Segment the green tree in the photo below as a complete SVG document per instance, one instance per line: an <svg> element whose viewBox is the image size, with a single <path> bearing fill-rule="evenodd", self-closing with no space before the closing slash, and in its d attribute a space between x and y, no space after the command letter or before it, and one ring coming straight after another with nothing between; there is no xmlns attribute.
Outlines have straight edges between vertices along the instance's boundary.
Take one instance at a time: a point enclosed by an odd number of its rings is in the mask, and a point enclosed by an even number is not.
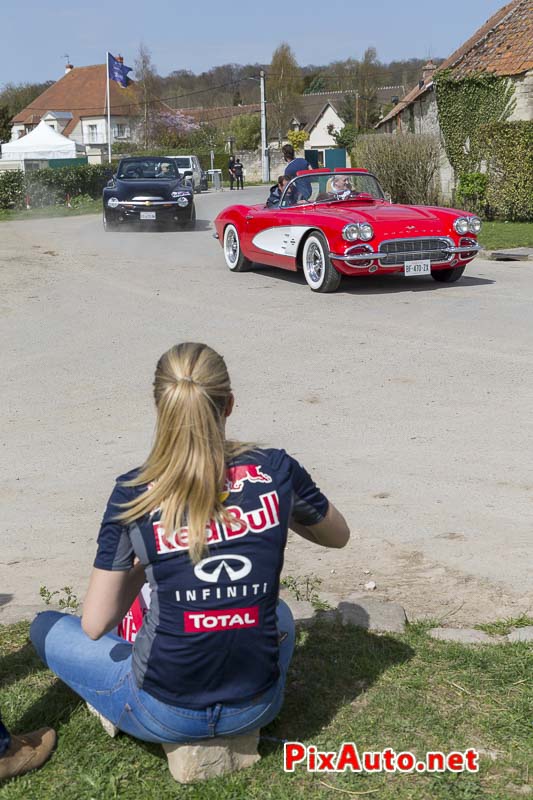
<svg viewBox="0 0 533 800"><path fill-rule="evenodd" d="M353 123L347 123L342 129L336 130L333 125L328 125L328 133L334 138L337 147L346 149L346 150L350 151L354 148L357 139L358 131Z"/></svg>
<svg viewBox="0 0 533 800"><path fill-rule="evenodd" d="M9 109L7 105L2 105L0 108L0 143L9 141L11 137L11 115Z"/></svg>
<svg viewBox="0 0 533 800"><path fill-rule="evenodd" d="M306 131L302 130L289 130L287 133L287 138L290 143L294 147L295 151L297 151L303 148L305 143L309 137L309 135Z"/></svg>
<svg viewBox="0 0 533 800"><path fill-rule="evenodd" d="M290 46L286 43L282 43L274 52L267 76L267 85L266 89L268 105L269 128L277 136L279 146L281 147L285 131L287 131L291 118L299 111L299 98L302 91L303 83L300 70Z"/></svg>
<svg viewBox="0 0 533 800"><path fill-rule="evenodd" d="M237 150L255 150L259 146L261 139L261 124L259 114L242 114L232 118L227 131L229 136L234 139L234 148Z"/></svg>
<svg viewBox="0 0 533 800"><path fill-rule="evenodd" d="M54 81L45 81L47 82L33 84L31 83L25 83L16 85L11 83L5 84L0 91L0 106L7 106L10 117L13 117L28 105L54 83Z"/></svg>

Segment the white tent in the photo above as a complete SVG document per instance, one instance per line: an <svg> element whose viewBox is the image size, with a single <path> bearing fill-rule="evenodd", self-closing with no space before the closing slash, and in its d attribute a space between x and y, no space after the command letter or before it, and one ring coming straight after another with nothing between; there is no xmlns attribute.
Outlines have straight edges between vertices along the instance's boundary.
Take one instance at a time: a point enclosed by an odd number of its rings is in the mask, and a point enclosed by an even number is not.
<svg viewBox="0 0 533 800"><path fill-rule="evenodd" d="M58 133L42 120L35 129L17 140L2 144L2 158L13 160L44 160L66 158L74 158L85 155L85 147Z"/></svg>

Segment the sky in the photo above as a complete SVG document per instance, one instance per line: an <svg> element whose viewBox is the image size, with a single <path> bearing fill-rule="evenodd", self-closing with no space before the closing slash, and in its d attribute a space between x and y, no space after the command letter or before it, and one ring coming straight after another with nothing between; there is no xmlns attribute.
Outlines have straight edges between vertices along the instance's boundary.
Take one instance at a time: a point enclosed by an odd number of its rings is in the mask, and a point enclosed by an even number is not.
<svg viewBox="0 0 533 800"><path fill-rule="evenodd" d="M250 0L234 0L230 3L174 0L112 2L108 0L93 0L89 3L76 0L26 0L21 4L0 0L0 86L7 83L39 82L58 78L63 74L66 54L76 67L105 62L105 51L123 55L127 66L133 66L140 41L148 47L159 74L164 76L176 69L186 69L197 73L225 63L270 63L273 51L283 40L289 43L300 65L314 64L321 65L351 57L360 58L367 47L374 46L382 62L406 58L447 57L495 12L504 4L503 0L449 0L431 3L426 0L309 0L304 3L270 1L261 5Z"/></svg>

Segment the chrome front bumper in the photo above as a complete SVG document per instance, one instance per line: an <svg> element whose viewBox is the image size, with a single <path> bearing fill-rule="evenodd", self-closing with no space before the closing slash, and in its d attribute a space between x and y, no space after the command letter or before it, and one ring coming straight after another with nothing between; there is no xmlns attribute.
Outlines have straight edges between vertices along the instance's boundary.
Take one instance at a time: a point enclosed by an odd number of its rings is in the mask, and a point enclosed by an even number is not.
<svg viewBox="0 0 533 800"><path fill-rule="evenodd" d="M424 259L433 253L438 254L445 252L451 259L454 254L467 254L467 258L473 257L482 249L480 245L476 244L474 245L462 246L447 245L434 250L424 250L423 254L418 254L411 251L397 251L393 255L399 260L406 260L420 258ZM338 260L350 264L350 262L364 262L383 259L391 256L392 254L381 251L375 251L371 250L364 253L349 255L343 255L330 252L328 255L331 260ZM379 265L384 269L397 269L402 266L401 263L391 265ZM434 263L442 263L440 260ZM352 266L358 267L357 263ZM368 267L359 267L365 269Z"/></svg>

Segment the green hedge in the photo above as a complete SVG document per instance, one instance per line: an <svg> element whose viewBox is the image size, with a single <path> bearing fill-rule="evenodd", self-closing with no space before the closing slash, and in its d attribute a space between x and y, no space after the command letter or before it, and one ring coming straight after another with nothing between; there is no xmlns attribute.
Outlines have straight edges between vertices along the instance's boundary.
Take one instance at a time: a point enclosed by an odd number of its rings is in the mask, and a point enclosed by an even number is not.
<svg viewBox="0 0 533 800"><path fill-rule="evenodd" d="M533 121L516 121L514 122L498 122L485 125L481 131L483 147L487 160L487 170L489 177L487 192L487 201L495 217L511 221L533 221Z"/></svg>
<svg viewBox="0 0 533 800"><path fill-rule="evenodd" d="M25 192L24 173L19 169L14 171L8 171L0 172L0 209L19 208L23 206L25 197Z"/></svg>
<svg viewBox="0 0 533 800"><path fill-rule="evenodd" d="M108 165L82 165L82 166L53 169L49 168L27 172L25 177L26 187L26 192L29 196L32 207L62 204L66 202L67 194L70 198L74 198L78 195L85 195L98 200L112 172L112 168Z"/></svg>
<svg viewBox="0 0 533 800"><path fill-rule="evenodd" d="M465 173L460 177L456 191L456 200L455 204L458 208L466 210L486 217L490 216L490 211L487 205L487 192L489 177L486 173Z"/></svg>

